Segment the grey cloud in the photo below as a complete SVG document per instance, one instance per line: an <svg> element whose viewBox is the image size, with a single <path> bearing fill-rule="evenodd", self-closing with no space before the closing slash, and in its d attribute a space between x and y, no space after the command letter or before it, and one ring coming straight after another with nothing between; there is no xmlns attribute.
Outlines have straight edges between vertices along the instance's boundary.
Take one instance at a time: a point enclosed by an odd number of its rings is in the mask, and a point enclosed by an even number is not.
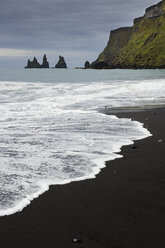
<svg viewBox="0 0 165 248"><path fill-rule="evenodd" d="M144 9L153 4L159 2L155 0L90 0L39 0L1 0L0 7L0 48L34 49L35 50L56 50L64 51L64 57L66 50L80 51L90 51L95 52L96 56L103 49L107 42L110 30L122 26L129 26L132 24L133 18L144 14ZM89 54L89 60L95 59ZM73 61L72 65L76 66ZM78 59L76 59L77 64Z"/></svg>

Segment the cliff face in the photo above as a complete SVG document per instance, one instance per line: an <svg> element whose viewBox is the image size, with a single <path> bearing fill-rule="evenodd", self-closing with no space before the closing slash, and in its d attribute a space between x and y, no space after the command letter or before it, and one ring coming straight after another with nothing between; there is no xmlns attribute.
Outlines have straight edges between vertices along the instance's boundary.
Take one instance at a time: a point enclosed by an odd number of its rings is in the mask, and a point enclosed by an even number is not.
<svg viewBox="0 0 165 248"><path fill-rule="evenodd" d="M136 18L134 21L134 26L126 28L121 28L111 31L109 40L107 45L103 52L99 55L98 59L91 64L91 68L95 68L99 69L106 68L165 68L165 0L164 0L159 3L146 9L145 14L143 17ZM102 63L105 66L101 66Z"/></svg>
<svg viewBox="0 0 165 248"><path fill-rule="evenodd" d="M162 1L157 4L150 7L146 9L144 17L147 18L152 18L160 16L163 12L162 8L163 4L163 1Z"/></svg>
<svg viewBox="0 0 165 248"><path fill-rule="evenodd" d="M110 62L113 63L115 59L116 56L121 52L122 48L126 46L127 45L129 40L132 33L132 27L123 27L125 28L121 28L111 31L109 40L107 45L103 52L100 54L96 62L92 63L92 66L97 67L97 69L99 69L98 62L100 66L104 65L104 67L108 66ZM100 64L104 62L105 64Z"/></svg>

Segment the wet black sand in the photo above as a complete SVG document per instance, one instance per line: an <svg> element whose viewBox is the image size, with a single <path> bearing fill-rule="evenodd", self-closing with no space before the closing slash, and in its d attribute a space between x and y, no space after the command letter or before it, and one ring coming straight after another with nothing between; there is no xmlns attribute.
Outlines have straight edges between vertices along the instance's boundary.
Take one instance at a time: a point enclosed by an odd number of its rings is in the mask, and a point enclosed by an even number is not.
<svg viewBox="0 0 165 248"><path fill-rule="evenodd" d="M134 149L129 146L122 149L122 153L124 158L113 161L107 163L107 167L98 175L96 179L72 183L67 185L50 187L50 190L32 202L33 203L21 212L11 216L0 218L0 248L58 248L70 248L74 247L91 248L105 247L114 248L165 248L165 109L155 109L146 111L123 113L116 114L121 117L131 117L144 123L154 136L134 143L138 146ZM71 242L73 238L78 238L80 242L76 243Z"/></svg>

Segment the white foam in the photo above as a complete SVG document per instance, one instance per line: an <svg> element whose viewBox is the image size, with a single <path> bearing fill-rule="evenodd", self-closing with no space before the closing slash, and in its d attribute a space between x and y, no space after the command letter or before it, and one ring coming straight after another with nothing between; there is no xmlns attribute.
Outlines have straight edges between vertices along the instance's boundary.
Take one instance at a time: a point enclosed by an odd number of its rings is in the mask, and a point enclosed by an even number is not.
<svg viewBox="0 0 165 248"><path fill-rule="evenodd" d="M141 81L126 81L101 82L83 83L54 83L49 84L45 83L11 82L1 82L0 95L0 114L1 114L0 127L0 216L9 215L22 210L25 207L30 204L30 202L48 189L50 185L63 184L95 177L105 165L105 161L112 160L123 156L118 154L122 146L132 144L134 140L142 139L151 135L149 131L143 127L143 124L129 119L120 119L115 116L108 116L97 112L96 109L107 105L113 107L164 103L165 89L165 80Z"/></svg>

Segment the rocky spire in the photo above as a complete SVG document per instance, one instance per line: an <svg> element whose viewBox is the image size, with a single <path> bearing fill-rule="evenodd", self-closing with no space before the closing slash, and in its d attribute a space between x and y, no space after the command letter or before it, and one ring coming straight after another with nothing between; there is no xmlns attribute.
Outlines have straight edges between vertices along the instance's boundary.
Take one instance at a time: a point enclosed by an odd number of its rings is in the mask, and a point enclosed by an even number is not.
<svg viewBox="0 0 165 248"><path fill-rule="evenodd" d="M87 69L91 66L90 65L89 61L86 61L84 65L84 68Z"/></svg>
<svg viewBox="0 0 165 248"><path fill-rule="evenodd" d="M43 59L42 68L49 68L49 63L47 59L46 54L44 54Z"/></svg>
<svg viewBox="0 0 165 248"><path fill-rule="evenodd" d="M41 66L38 62L36 58L34 57L33 61L28 60L27 65L25 68L41 68Z"/></svg>
<svg viewBox="0 0 165 248"><path fill-rule="evenodd" d="M60 56L59 55L59 60L57 64L56 63L55 68L67 68L67 67L64 57Z"/></svg>
<svg viewBox="0 0 165 248"><path fill-rule="evenodd" d="M27 67L30 67L31 63L31 62L28 58Z"/></svg>

